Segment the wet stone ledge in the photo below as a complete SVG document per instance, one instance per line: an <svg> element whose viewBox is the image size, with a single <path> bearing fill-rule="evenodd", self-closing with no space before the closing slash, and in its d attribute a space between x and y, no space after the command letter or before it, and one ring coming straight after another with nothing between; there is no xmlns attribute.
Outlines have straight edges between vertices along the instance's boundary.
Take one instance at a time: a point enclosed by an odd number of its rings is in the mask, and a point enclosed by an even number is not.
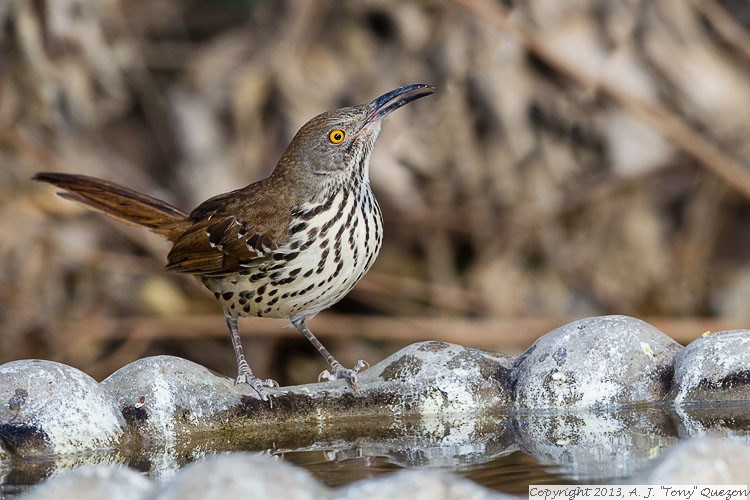
<svg viewBox="0 0 750 500"><path fill-rule="evenodd" d="M143 442L172 441L205 432L236 436L265 443L280 443L321 438L320 428L335 428L335 432L360 436L379 435L399 421L417 416L463 414L480 418L492 415L511 405L510 378L512 357L440 342L424 342L409 346L359 374L358 386L354 391L343 381L310 384L269 390L273 403L261 401L248 386L235 386L233 381L187 360L169 356L146 358L127 365L103 381L101 385L117 402L135 437Z"/></svg>
<svg viewBox="0 0 750 500"><path fill-rule="evenodd" d="M218 452L268 449L293 451L319 449L343 454L354 447L369 456L389 456L392 462L405 466L456 467L463 463L480 463L521 449L543 464L576 468L575 480L604 478L601 462L608 456L620 456L624 476L642 469L658 450L686 436L727 435L750 442L731 426L750 429L748 420L750 357L750 330L736 330L705 335L684 348L647 323L625 315L586 318L561 327L541 337L518 358L441 342L422 342L407 347L361 373L356 391L339 381L271 389L273 407L257 398L253 391L188 360L169 356L146 357L122 368L99 384L78 369L48 361L23 359L0 366L0 472L24 485L84 464L148 463L149 475L161 484L187 464Z"/></svg>

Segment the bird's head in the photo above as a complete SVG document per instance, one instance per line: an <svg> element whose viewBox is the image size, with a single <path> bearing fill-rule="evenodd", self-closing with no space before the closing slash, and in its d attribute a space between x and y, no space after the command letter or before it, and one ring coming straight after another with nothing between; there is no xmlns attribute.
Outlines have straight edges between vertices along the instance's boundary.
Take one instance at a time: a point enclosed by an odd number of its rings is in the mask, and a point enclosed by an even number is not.
<svg viewBox="0 0 750 500"><path fill-rule="evenodd" d="M389 91L366 104L347 107L322 113L308 121L296 134L281 159L276 172L318 180L312 182L318 185L329 184L323 177L333 180L346 178L366 180L369 161L374 144L379 134L382 119L393 111L411 102L435 92L435 87L425 84L412 84Z"/></svg>

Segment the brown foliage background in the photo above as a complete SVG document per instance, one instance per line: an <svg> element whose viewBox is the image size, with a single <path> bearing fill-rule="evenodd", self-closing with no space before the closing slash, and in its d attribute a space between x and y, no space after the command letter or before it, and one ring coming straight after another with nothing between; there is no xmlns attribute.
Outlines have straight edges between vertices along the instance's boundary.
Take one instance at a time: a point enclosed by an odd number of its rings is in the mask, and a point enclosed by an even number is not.
<svg viewBox="0 0 750 500"><path fill-rule="evenodd" d="M366 101L393 87L414 82L433 83L440 92L389 117L375 152L371 178L386 219L386 243L374 269L346 299L310 324L343 360L379 359L399 344L436 336L468 344L517 351L552 325L585 315L620 313L641 317L708 318L711 324L749 327L750 315L750 6L739 0L576 1L536 0L496 3L479 0L433 1L334 1L5 0L0 7L0 362L23 357L43 357L68 362L100 377L141 355L173 352L232 374L233 356L214 300L190 279L162 272L167 245L156 237L87 212L28 180L37 170L85 173L116 181L189 208L207 198L266 176L300 124L324 110ZM245 322L256 371L292 382L309 380L323 365L301 338L282 330L283 322Z"/></svg>

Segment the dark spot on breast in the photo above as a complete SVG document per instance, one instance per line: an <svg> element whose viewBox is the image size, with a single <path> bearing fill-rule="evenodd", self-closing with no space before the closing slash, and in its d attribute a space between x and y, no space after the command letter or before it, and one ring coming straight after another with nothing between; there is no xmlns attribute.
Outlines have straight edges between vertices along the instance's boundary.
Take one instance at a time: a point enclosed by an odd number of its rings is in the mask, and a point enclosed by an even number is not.
<svg viewBox="0 0 750 500"><path fill-rule="evenodd" d="M347 226L347 224L342 224L335 236L335 241L336 239L337 243L340 242L342 235Z"/></svg>
<svg viewBox="0 0 750 500"><path fill-rule="evenodd" d="M280 260L282 261L276 261L276 264L266 267L266 271L278 271L285 268L287 264L285 260ZM279 273L275 273L271 275L273 278L274 276Z"/></svg>
<svg viewBox="0 0 750 500"><path fill-rule="evenodd" d="M291 234L295 234L302 231L307 228L308 224L308 223L304 221L298 223L294 225L290 228L290 232Z"/></svg>
<svg viewBox="0 0 750 500"><path fill-rule="evenodd" d="M228 301L229 300L234 296L234 292L230 291L222 293L222 297L223 299Z"/></svg>
<svg viewBox="0 0 750 500"><path fill-rule="evenodd" d="M332 218L322 226L320 232L321 236L327 233L327 232L331 227L338 219L340 215L341 214L337 214L337 216Z"/></svg>

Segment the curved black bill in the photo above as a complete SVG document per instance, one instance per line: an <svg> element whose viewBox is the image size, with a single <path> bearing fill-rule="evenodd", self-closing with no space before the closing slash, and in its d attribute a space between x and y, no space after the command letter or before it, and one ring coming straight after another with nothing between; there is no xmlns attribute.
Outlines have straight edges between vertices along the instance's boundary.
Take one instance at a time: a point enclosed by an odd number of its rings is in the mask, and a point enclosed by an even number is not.
<svg viewBox="0 0 750 500"><path fill-rule="evenodd" d="M437 89L433 86L428 84L411 84L390 91L374 99L367 105L370 111L370 113L366 121L368 123L379 120L391 112L411 102L420 98L434 93Z"/></svg>

